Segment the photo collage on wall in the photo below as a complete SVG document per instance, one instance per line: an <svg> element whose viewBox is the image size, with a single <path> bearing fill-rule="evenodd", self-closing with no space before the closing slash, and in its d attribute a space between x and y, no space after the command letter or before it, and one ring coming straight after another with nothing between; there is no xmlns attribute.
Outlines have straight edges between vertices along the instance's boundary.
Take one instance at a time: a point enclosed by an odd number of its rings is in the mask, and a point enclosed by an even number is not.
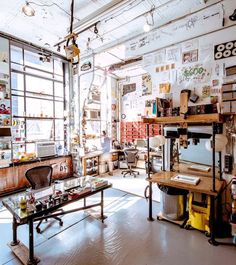
<svg viewBox="0 0 236 265"><path fill-rule="evenodd" d="M9 57L7 52L5 51L0 51L0 126L11 126L11 109L10 94L9 75Z"/></svg>

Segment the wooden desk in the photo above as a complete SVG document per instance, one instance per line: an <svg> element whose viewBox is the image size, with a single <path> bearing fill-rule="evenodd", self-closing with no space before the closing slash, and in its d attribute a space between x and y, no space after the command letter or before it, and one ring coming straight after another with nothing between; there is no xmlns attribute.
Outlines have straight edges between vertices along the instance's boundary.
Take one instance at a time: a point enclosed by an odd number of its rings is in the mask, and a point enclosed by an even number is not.
<svg viewBox="0 0 236 265"><path fill-rule="evenodd" d="M0 196L4 196L9 193L15 192L19 190L24 189L28 186L30 186L25 176L25 172L30 169L34 167L40 166L49 165L53 167L53 172L52 179L63 179L71 177L73 174L73 170L72 159L71 154L67 156L61 156L53 158L49 158L39 159L35 161L20 162L13 164L15 165L10 167L4 168L0 168Z"/></svg>
<svg viewBox="0 0 236 265"><path fill-rule="evenodd" d="M92 175L99 175L99 160L100 154L101 156L103 152L101 151L95 151L84 155L84 156L81 157L82 161L83 171L83 175L86 176L87 174L87 160L90 159L96 159L97 163L97 172L94 174Z"/></svg>
<svg viewBox="0 0 236 265"><path fill-rule="evenodd" d="M224 182L222 181L216 180L216 184L215 187L216 191L212 191L212 178L208 177L200 176L199 175L200 181L198 185L194 185L178 182L171 180L171 178L179 174L178 172L172 172L166 171L164 172L160 172L156 173L149 179L147 179L148 181L162 185L167 186L188 190L194 192L203 193L209 195L217 196L221 190L223 186ZM194 174L186 174L184 175L194 176Z"/></svg>

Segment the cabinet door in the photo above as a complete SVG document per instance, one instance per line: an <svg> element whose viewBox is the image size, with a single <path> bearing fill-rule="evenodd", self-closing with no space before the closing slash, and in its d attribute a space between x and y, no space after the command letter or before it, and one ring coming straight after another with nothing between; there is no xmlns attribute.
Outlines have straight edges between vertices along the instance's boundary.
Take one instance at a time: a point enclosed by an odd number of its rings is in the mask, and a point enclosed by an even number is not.
<svg viewBox="0 0 236 265"><path fill-rule="evenodd" d="M9 192L16 189L18 186L18 173L17 168L13 167L7 167L9 168L4 168L0 169L0 194L4 193L5 192Z"/></svg>

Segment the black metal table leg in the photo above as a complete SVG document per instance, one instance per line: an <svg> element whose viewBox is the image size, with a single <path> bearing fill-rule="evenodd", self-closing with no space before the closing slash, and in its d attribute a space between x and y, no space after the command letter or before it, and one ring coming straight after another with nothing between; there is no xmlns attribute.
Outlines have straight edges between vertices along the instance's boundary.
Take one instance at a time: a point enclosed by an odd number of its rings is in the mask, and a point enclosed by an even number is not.
<svg viewBox="0 0 236 265"><path fill-rule="evenodd" d="M219 245L218 244L218 243L215 239L215 198L212 194L210 197L210 234L211 236L209 240L207 241L211 244L215 246Z"/></svg>
<svg viewBox="0 0 236 265"><path fill-rule="evenodd" d="M149 221L154 221L153 217L152 216L152 182L149 181L149 194L148 198L149 196L149 217L146 219ZM148 168L148 179L150 180L151 179L150 174L150 154L149 137L149 124L147 124L147 151L148 165L147 170Z"/></svg>
<svg viewBox="0 0 236 265"><path fill-rule="evenodd" d="M34 257L34 243L33 226L33 219L30 218L28 222L29 228L29 258L27 264L29 265L33 265L38 263L41 261L38 258Z"/></svg>
<svg viewBox="0 0 236 265"><path fill-rule="evenodd" d="M102 190L101 193L101 219L103 223L104 219L104 208L103 210L104 204L104 194Z"/></svg>
<svg viewBox="0 0 236 265"><path fill-rule="evenodd" d="M146 219L149 221L154 221L154 218L152 216L152 182L149 182L149 217Z"/></svg>
<svg viewBox="0 0 236 265"><path fill-rule="evenodd" d="M13 218L12 228L13 232L13 241L9 244L12 246L18 245L20 242L17 238L17 225L18 227L16 219L14 216Z"/></svg>

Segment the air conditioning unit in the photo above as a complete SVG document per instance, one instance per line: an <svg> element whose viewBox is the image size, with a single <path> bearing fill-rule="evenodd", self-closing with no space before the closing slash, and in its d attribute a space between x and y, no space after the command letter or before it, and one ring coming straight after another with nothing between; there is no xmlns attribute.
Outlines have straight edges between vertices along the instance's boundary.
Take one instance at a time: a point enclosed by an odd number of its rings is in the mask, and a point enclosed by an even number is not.
<svg viewBox="0 0 236 265"><path fill-rule="evenodd" d="M42 158L42 157L46 157L55 156L56 154L56 149L55 142L37 142L36 145L36 153L37 157Z"/></svg>
<svg viewBox="0 0 236 265"><path fill-rule="evenodd" d="M87 110L86 113L86 118L89 119L94 120L92 119L96 120L101 118L101 114L100 110Z"/></svg>

